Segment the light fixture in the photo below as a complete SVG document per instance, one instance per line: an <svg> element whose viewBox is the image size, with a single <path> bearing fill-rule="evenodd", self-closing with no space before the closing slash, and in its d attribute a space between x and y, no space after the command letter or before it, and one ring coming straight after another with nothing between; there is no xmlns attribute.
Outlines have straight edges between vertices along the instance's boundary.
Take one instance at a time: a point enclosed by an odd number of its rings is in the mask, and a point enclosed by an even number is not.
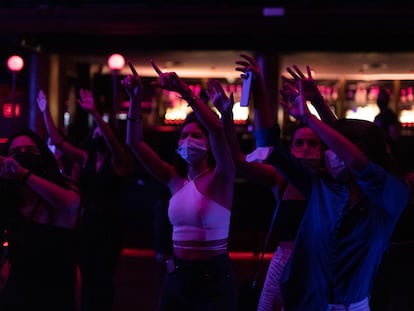
<svg viewBox="0 0 414 311"><path fill-rule="evenodd" d="M24 65L24 61L21 57L17 55L12 55L14 56L9 57L7 61L7 65L12 74L12 86L11 111L12 116L16 116L20 115L20 107L19 107L15 105L16 98L16 82L17 72L21 71Z"/></svg>
<svg viewBox="0 0 414 311"><path fill-rule="evenodd" d="M116 118L118 110L117 96L118 86L118 74L121 69L125 66L125 59L121 54L115 53L108 57L107 63L112 73L112 111L111 115L114 121L116 121Z"/></svg>
<svg viewBox="0 0 414 311"><path fill-rule="evenodd" d="M111 55L110 55L107 62L108 66L112 71L117 70L119 71L120 70L125 66L125 59L121 54L115 53Z"/></svg>

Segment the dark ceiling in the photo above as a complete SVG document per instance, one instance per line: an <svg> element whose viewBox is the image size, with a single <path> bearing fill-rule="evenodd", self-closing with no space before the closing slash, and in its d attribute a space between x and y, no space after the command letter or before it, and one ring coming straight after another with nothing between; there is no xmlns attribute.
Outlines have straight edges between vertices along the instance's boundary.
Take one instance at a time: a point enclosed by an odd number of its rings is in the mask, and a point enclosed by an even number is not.
<svg viewBox="0 0 414 311"><path fill-rule="evenodd" d="M0 34L3 45L15 46L47 52L72 52L88 50L92 53L100 52L107 53L114 49L121 50L166 49L236 49L319 50L350 51L359 50L395 50L402 51L414 48L414 20L412 16L414 5L407 1L349 1L338 5L330 1L233 1L227 0L198 3L194 1L85 1L1 1L0 12ZM263 7L282 7L285 11L284 16L263 16Z"/></svg>

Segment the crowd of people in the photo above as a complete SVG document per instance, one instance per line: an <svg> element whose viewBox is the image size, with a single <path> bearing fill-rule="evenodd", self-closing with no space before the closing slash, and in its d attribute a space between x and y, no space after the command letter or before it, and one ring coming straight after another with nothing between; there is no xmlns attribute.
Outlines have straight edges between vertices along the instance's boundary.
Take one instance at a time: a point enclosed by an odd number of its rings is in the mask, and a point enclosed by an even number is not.
<svg viewBox="0 0 414 311"><path fill-rule="evenodd" d="M239 176L271 190L277 203L276 231L278 239L254 310L267 311L388 311L386 304L380 302L382 288L376 284L383 275L385 258L402 217L412 203L412 174L398 168L398 156L392 142L398 135L399 128L386 105L389 93L381 92L378 101L383 109L375 122L337 117L325 102L308 66L306 75L295 65L286 69L290 77L281 76L280 107L297 123L288 146L283 143L280 128L275 119L275 106L267 94L261 64L251 55L242 54L235 67L243 79L247 73L253 75L251 92L254 114L255 149L243 154L237 137L233 117L234 95L227 93L218 79L209 79L205 90L208 100L201 99L177 72L163 72L155 62L150 61L158 78L152 82L152 87L177 93L192 109L179 130L174 161L168 162L149 145L144 136L144 115L142 105L144 85L135 67L128 62L131 72L122 79L121 83L130 101L124 142L119 138L115 129L103 119L95 105L94 94L89 90L80 88L78 104L93 117L95 124L87 146L77 146L68 141L53 121L44 90L39 90L37 102L47 133L46 139L28 128L9 137L0 160L0 189L6 198L1 213L1 232L6 232L9 245L6 259L11 266L7 281L0 293L0 311L28 310L108 311L113 309L115 272L123 245L124 231L121 202L122 191L136 163L140 163L150 176L169 189L168 217L172 230L170 238L173 253L161 259L165 265L165 279L160 290L157 310L242 310L228 244L235 196L235 178ZM77 267L80 273L81 287L80 307L76 301ZM260 208L252 206L252 213L260 213ZM308 103L315 108L316 113L311 112ZM49 150L54 145L55 155Z"/></svg>

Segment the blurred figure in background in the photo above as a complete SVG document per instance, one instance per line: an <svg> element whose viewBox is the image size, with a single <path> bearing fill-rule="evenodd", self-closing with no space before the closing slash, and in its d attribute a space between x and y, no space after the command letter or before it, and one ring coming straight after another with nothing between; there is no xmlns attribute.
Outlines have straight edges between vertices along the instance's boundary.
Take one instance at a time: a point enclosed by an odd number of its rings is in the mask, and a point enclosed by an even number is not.
<svg viewBox="0 0 414 311"><path fill-rule="evenodd" d="M46 143L34 132L30 130L23 130L9 138L5 146L4 155L0 157L0 190L2 194L2 215L7 231L9 254L10 273L5 287L0 294L0 311L30 310L57 311L55 310L76 311L76 227L79 215L80 199L78 189L71 180L61 174L54 157L48 148Z"/></svg>
<svg viewBox="0 0 414 311"><path fill-rule="evenodd" d="M48 107L47 99L43 91L39 91L37 99L39 109L42 113L51 143L69 159L81 167L80 185L81 197L81 216L79 226L79 264L81 275L81 311L108 311L112 310L114 295L114 276L117 264L121 254L124 238L124 225L121 202L121 189L127 179L132 163L126 148L117 137L115 133L96 109L92 92L82 89L78 92L80 97L78 102L82 108L89 112L96 124L88 148L82 149L67 142L60 134L53 122Z"/></svg>

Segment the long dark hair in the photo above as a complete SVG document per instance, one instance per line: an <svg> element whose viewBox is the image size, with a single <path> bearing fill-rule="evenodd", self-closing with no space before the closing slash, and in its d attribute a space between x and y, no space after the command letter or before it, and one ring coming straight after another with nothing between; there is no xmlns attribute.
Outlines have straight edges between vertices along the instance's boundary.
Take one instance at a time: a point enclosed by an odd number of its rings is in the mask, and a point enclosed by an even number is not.
<svg viewBox="0 0 414 311"><path fill-rule="evenodd" d="M356 145L369 159L378 164L388 171L393 171L393 164L386 137L382 130L372 122L364 120L354 119L339 119L333 124L333 128L335 129Z"/></svg>
<svg viewBox="0 0 414 311"><path fill-rule="evenodd" d="M24 129L11 135L8 139L4 146L3 151L3 156L8 156L10 146L14 139L21 136L27 136L32 140L39 150L42 161L44 168L44 178L53 182L59 185L63 185L64 178L60 172L58 165L55 158L53 154L48 147L46 141L41 138L37 133L30 129Z"/></svg>
<svg viewBox="0 0 414 311"><path fill-rule="evenodd" d="M209 137L209 133L207 130L201 123L196 116L194 112L192 112L188 114L181 127L178 135L181 135L181 133L184 127L188 124L193 123L197 123L202 131L206 136L208 139ZM174 162L174 166L178 174L182 177L186 177L188 173L188 164L177 154L176 153ZM216 164L215 160L210 148L208 151L208 163L209 167L214 167ZM178 143L178 138L177 141Z"/></svg>

